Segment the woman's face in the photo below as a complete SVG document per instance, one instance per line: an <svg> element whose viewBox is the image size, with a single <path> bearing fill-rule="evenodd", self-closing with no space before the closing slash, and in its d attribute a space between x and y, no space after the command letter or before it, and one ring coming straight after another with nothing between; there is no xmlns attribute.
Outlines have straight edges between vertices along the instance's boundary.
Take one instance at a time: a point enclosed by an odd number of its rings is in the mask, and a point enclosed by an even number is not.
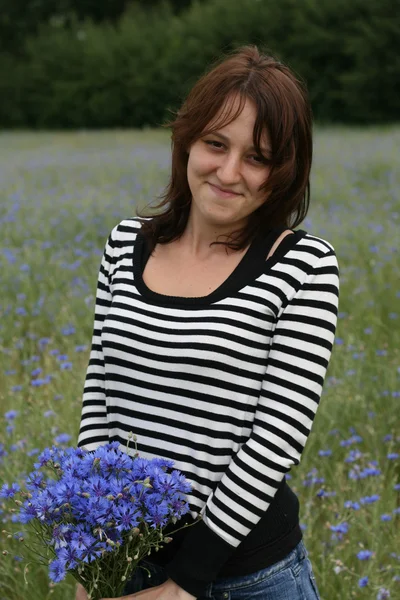
<svg viewBox="0 0 400 600"><path fill-rule="evenodd" d="M247 217L266 201L266 192L258 190L268 177L270 168L262 159L271 157L270 139L265 131L260 144L264 155L258 157L253 146L253 130L256 118L256 108L252 101L247 99L242 111L234 121L213 133L201 137L190 146L187 170L188 183L192 194L191 210L197 219L206 224L218 227L234 225L240 227L247 223ZM217 191L214 186L233 192L235 194L224 194ZM230 106L235 110L237 98Z"/></svg>

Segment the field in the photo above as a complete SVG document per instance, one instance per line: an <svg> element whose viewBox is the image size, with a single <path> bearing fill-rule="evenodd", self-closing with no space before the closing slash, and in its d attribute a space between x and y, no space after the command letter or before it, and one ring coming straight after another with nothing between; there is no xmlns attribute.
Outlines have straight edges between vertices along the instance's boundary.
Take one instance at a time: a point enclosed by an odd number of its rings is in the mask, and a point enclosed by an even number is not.
<svg viewBox="0 0 400 600"><path fill-rule="evenodd" d="M340 308L335 344L318 413L300 465L292 471L290 484L301 499L301 526L323 600L400 598L400 270L399 247L400 211L400 128L328 129L316 130L310 213L300 227L329 241L335 247L340 267ZM135 214L134 207L151 203L167 182L170 162L169 134L165 131L81 132L67 133L4 133L0 135L0 227L1 235L0 258L0 485L12 482L31 470L37 454L48 445L76 445L83 387L91 340L96 282L101 257L108 234L119 221ZM30 563L24 574L26 552L19 541L7 536L22 529L11 521L10 502L0 502L0 600L65 600L74 598L73 580L51 585L45 570Z"/></svg>

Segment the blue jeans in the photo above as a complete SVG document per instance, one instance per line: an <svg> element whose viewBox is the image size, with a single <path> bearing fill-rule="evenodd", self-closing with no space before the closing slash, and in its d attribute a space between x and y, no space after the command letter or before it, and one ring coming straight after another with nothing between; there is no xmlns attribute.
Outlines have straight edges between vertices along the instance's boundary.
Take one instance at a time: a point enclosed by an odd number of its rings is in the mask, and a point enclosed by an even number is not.
<svg viewBox="0 0 400 600"><path fill-rule="evenodd" d="M320 600L320 598L312 568L303 540L301 540L297 546L283 559L270 566L252 574L238 577L220 578L209 584L205 593L199 600ZM159 585L167 581L168 577L164 568L143 560L139 563L150 571L150 576L144 568L138 567L131 581L127 583L124 594L132 594Z"/></svg>

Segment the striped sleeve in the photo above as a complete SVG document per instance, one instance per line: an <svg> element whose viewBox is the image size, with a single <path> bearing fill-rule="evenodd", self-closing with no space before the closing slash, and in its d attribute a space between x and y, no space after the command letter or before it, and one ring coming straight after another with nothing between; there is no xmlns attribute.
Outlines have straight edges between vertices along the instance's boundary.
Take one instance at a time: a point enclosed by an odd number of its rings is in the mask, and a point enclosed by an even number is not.
<svg viewBox="0 0 400 600"><path fill-rule="evenodd" d="M200 522L189 529L180 549L166 567L169 577L189 593L197 597L205 594L206 586L218 577L218 572L242 541L257 524L268 509L284 476L292 466L299 464L318 407L335 337L339 299L339 270L335 252L332 248L317 260L299 288L281 309L271 343L266 370L250 437L233 458L218 484L208 498Z"/></svg>
<svg viewBox="0 0 400 600"><path fill-rule="evenodd" d="M101 335L103 323L111 304L110 277L110 270L113 258L115 226L108 237L102 256L97 283L93 330L91 348L84 386L80 426L78 438L78 447L84 446L87 450L92 451L108 442L108 429L105 390L105 376L104 359L101 341Z"/></svg>

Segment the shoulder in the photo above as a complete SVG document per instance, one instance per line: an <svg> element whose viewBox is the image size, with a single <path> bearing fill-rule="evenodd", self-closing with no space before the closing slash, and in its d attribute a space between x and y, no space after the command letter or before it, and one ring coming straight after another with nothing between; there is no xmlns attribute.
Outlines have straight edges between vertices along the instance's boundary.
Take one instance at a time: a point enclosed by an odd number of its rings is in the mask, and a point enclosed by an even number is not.
<svg viewBox="0 0 400 600"><path fill-rule="evenodd" d="M316 248L321 255L329 253L335 253L335 248L330 242L323 238L316 236L309 232L306 232L304 239L307 243Z"/></svg>
<svg viewBox="0 0 400 600"><path fill-rule="evenodd" d="M110 233L110 241L115 243L122 242L131 241L136 238L137 233L141 229L142 221L147 219L136 217L130 217L122 220L117 224L113 227Z"/></svg>
<svg viewBox="0 0 400 600"><path fill-rule="evenodd" d="M298 254L296 255L312 267L317 266L320 261L328 260L329 257L333 257L333 260L336 261L336 251L332 243L325 239L303 230L299 230L294 232L297 237L294 243L293 250Z"/></svg>
<svg viewBox="0 0 400 600"><path fill-rule="evenodd" d="M294 289L298 289L303 286L311 282L324 284L331 283L338 287L339 273L339 266L334 246L331 242L304 230L295 230L295 235L288 235L282 243L290 244L283 256L276 265L276 269L284 279L288 281Z"/></svg>

